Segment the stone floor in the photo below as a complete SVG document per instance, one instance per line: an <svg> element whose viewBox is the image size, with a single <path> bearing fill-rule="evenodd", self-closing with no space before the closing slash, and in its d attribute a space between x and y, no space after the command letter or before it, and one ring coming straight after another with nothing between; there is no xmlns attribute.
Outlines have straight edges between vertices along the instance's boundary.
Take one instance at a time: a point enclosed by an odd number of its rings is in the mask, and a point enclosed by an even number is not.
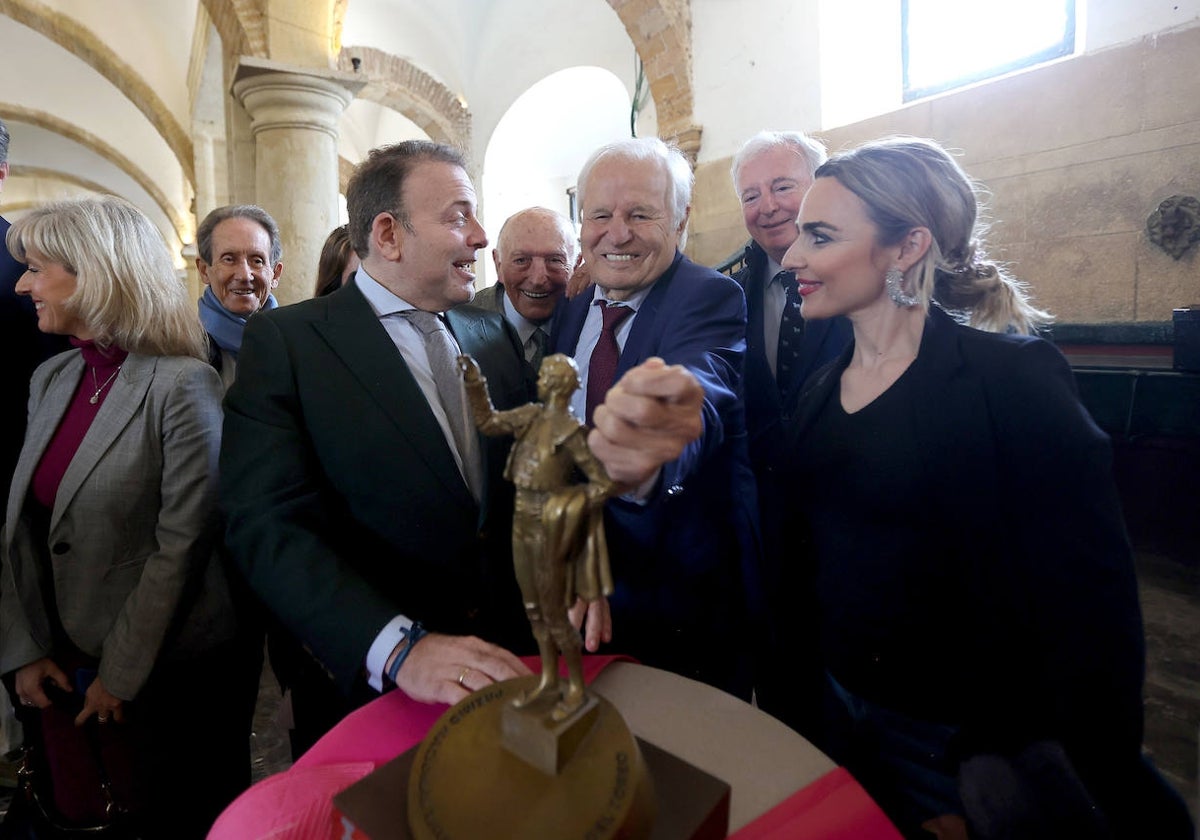
<svg viewBox="0 0 1200 840"><path fill-rule="evenodd" d="M1165 777L1175 785L1188 802L1194 817L1200 817L1200 792L1197 769L1200 753L1198 738L1200 734L1200 576L1197 565L1186 569L1160 556L1142 554L1138 559L1141 597L1146 631L1147 669L1145 692L1145 748Z"/></svg>
<svg viewBox="0 0 1200 840"><path fill-rule="evenodd" d="M251 769L252 781L256 782L272 774L288 769L292 763L287 730L281 719L281 694L279 686L268 665L264 664L251 737Z"/></svg>

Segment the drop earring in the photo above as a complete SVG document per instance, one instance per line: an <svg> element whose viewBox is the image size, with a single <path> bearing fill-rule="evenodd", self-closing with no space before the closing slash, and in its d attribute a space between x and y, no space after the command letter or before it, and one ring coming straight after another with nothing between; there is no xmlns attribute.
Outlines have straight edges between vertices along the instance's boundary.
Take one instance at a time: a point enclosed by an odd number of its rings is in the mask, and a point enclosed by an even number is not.
<svg viewBox="0 0 1200 840"><path fill-rule="evenodd" d="M916 297L906 294L902 287L903 275L899 269L893 267L885 274L885 284L887 292L890 298L897 307L904 308L915 306L919 302Z"/></svg>

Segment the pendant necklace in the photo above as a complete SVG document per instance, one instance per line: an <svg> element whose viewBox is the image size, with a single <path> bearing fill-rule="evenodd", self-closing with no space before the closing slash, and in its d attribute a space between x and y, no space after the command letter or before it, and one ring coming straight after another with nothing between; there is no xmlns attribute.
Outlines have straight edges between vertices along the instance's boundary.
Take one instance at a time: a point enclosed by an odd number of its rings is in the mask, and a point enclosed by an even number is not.
<svg viewBox="0 0 1200 840"><path fill-rule="evenodd" d="M119 364L115 371L105 380L103 384L97 384L98 382L95 366L91 368L93 383L95 387L95 392L89 399L90 404L95 405L98 401L101 393L114 379L121 370L121 366Z"/></svg>

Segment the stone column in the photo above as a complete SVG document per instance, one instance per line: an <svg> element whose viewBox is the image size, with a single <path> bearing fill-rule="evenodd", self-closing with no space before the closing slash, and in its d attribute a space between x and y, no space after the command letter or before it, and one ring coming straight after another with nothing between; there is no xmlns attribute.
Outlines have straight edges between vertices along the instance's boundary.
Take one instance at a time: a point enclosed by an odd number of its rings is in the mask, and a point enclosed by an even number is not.
<svg viewBox="0 0 1200 840"><path fill-rule="evenodd" d="M264 59L241 57L232 90L249 115L255 147L255 200L279 223L284 251L284 268L276 295L281 305L311 297L321 245L338 220L339 169L337 143L339 117L366 81L350 73L286 65Z"/></svg>

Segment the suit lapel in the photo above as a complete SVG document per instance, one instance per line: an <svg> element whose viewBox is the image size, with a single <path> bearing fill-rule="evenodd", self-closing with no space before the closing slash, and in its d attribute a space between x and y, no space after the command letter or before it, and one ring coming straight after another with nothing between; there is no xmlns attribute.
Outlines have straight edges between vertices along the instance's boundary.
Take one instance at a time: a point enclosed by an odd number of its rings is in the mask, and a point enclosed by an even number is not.
<svg viewBox="0 0 1200 840"><path fill-rule="evenodd" d="M335 355L341 359L364 390L368 392L384 414L425 462L431 472L462 505L475 506L440 427L424 395L400 354L357 286L349 284L338 293L329 297L328 320L314 322L314 328Z"/></svg>
<svg viewBox="0 0 1200 840"><path fill-rule="evenodd" d="M671 283L683 259L682 253L677 252L674 260L671 265L655 283L638 309L628 336L620 355L615 381L620 379L627 371L652 355L655 342L660 335L656 322Z"/></svg>
<svg viewBox="0 0 1200 840"><path fill-rule="evenodd" d="M822 349L830 331L832 320L828 319L806 320L802 348L802 366L789 386L783 404L788 406L792 405L802 386L818 365L818 361L821 357Z"/></svg>
<svg viewBox="0 0 1200 840"><path fill-rule="evenodd" d="M82 484L143 404L157 364L157 358L131 353L124 362L110 390L69 465L58 488L50 524L51 530L55 526Z"/></svg>
<svg viewBox="0 0 1200 840"><path fill-rule="evenodd" d="M835 398L833 391L839 387L841 375L853 353L854 345L852 341L839 359L838 363L825 369L822 375L801 394L795 418L788 426L791 433L789 451L795 451L795 445L805 434L828 399Z"/></svg>
<svg viewBox="0 0 1200 840"><path fill-rule="evenodd" d="M11 490L8 497L7 522L16 522L29 490L33 474L71 401L84 367L81 355L77 350L71 359L64 364L47 387L37 410L36 422L29 425L26 431L26 439L13 475Z"/></svg>
<svg viewBox="0 0 1200 840"><path fill-rule="evenodd" d="M560 303L552 323L550 352L565 354L575 358L579 338L588 312L594 300L594 287L589 287L586 291L569 300Z"/></svg>
<svg viewBox="0 0 1200 840"><path fill-rule="evenodd" d="M478 317L454 310L446 312L447 323L462 353L474 357L483 369L488 367L489 357L495 354L495 337L491 334L487 322ZM503 455L507 456L511 440L508 436L501 439L487 437L477 432L477 437L480 455L483 460L483 483L480 502L480 525L485 521L488 509L487 503L492 493L491 482L494 477L493 471L488 469L491 447L503 446ZM518 348L513 344L514 357L519 363L523 363L523 356L517 358ZM497 383L489 378L489 384L494 388Z"/></svg>
<svg viewBox="0 0 1200 840"><path fill-rule="evenodd" d="M777 382L771 371L766 353L764 300L766 283L763 270L756 263L753 268L748 270L749 275L745 289L747 300L747 351L745 359L745 391L748 408L747 417L777 417L782 409Z"/></svg>

